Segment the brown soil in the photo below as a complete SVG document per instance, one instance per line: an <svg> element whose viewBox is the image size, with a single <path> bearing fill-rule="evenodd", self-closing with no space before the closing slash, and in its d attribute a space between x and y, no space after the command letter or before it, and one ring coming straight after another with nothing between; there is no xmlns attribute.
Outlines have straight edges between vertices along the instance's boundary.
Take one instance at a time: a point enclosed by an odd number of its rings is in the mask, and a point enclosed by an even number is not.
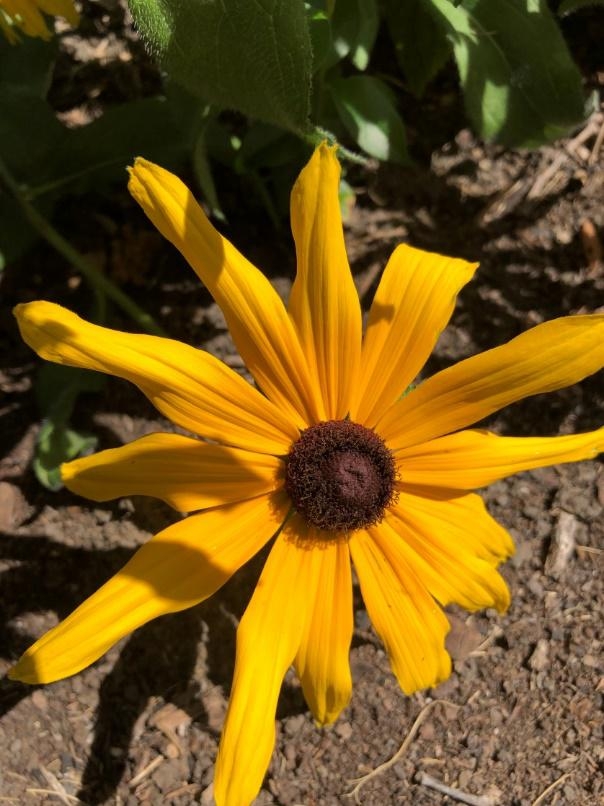
<svg viewBox="0 0 604 806"><path fill-rule="evenodd" d="M603 749L604 475L601 460L521 474L483 491L491 513L514 535L518 553L502 570L514 595L508 614L450 612L453 674L440 688L405 698L398 688L358 595L355 600L356 631L350 656L355 686L352 702L332 728L315 728L293 673L287 676L279 706L277 746L257 804L324 806L355 803L352 780L370 773L396 753L421 712L422 722L401 759L365 782L355 796L360 803L429 805L459 802L508 805L604 803ZM581 142L567 140L529 154L478 144L466 129L433 153L431 165L351 175L359 199L347 225L348 250L363 299L368 304L384 261L398 242L482 261L477 280L462 295L452 321L427 368L426 375L462 357L496 345L544 319L604 308L604 272L596 234L604 232L604 149L594 150L603 119L599 116ZM206 604L153 622L120 643L91 668L66 681L35 688L0 680L0 802L10 804L212 804L212 771L233 669L235 629L263 562L258 557ZM63 261L39 245L22 264L4 273L1 316L2 460L0 466L0 675L38 635L61 619L124 563L136 547L176 517L164 504L142 499L95 506L64 491L52 494L37 484L30 466L39 420L34 395L34 374L39 362L19 339L9 310L15 302L45 297L82 310L85 292ZM173 251L150 234L149 225L120 192L116 207L126 211L127 225L116 229L106 266L124 265L145 272L143 285L126 287L174 336L207 349L239 367L219 311ZM586 430L602 425L604 373L576 387L515 405L487 423L500 433L545 435ZM110 378L102 393L81 397L74 418L76 425L97 434L100 448L112 447L144 433L171 428L132 387ZM232 226L228 234L252 260L264 268L285 296L291 284L293 259L259 211L250 225ZM99 214L99 200L93 198L68 208L73 239L85 250L90 218ZM459 791L448 795L431 788L432 779ZM115 326L132 327L116 315Z"/></svg>

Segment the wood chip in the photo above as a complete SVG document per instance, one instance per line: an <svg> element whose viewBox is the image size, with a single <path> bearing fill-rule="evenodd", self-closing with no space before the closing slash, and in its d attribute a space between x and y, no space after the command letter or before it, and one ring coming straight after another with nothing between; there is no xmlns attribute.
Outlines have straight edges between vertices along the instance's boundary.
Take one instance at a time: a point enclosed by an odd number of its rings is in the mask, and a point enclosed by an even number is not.
<svg viewBox="0 0 604 806"><path fill-rule="evenodd" d="M455 661L463 661L479 648L483 640L482 634L472 626L456 616L448 614L448 619L451 625L451 629L446 638L445 645L448 652Z"/></svg>
<svg viewBox="0 0 604 806"><path fill-rule="evenodd" d="M184 711L170 702L156 712L152 714L148 721L151 726L155 727L161 731L171 743L174 750L169 754L169 757L177 757L183 752L179 738L179 734L184 735L185 730L191 721L191 717Z"/></svg>
<svg viewBox="0 0 604 806"><path fill-rule="evenodd" d="M534 671L543 671L549 664L549 643L545 638L540 638L528 662L530 668Z"/></svg>
<svg viewBox="0 0 604 806"><path fill-rule="evenodd" d="M561 511L552 540L547 558L545 562L545 572L549 575L556 578L562 575L566 569L575 549L577 533L580 525L578 520L573 514L563 511Z"/></svg>
<svg viewBox="0 0 604 806"><path fill-rule="evenodd" d="M580 236L589 272L589 276L593 276L603 269L603 253L602 244L595 226L591 219L585 219L581 222L580 229Z"/></svg>

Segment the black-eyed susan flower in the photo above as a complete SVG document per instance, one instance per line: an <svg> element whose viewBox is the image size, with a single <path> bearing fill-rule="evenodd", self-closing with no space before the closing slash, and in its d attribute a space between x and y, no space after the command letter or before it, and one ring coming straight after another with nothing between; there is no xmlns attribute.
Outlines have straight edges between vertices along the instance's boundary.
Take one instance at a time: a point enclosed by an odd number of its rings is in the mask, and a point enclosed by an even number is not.
<svg viewBox="0 0 604 806"><path fill-rule="evenodd" d="M72 0L0 0L0 28L8 41L14 43L18 41L20 32L28 36L40 38L47 40L53 35L47 26L44 15L64 17L73 27L79 23L79 15L74 6Z"/></svg>
<svg viewBox="0 0 604 806"><path fill-rule="evenodd" d="M287 309L267 279L213 228L187 188L172 174L140 158L131 170L130 190L154 224L182 252L222 308L237 347L258 386L252 386L207 352L164 338L124 333L93 325L55 304L40 301L16 308L23 339L45 359L111 373L134 382L165 416L202 439L161 432L65 465L62 476L68 489L98 501L138 494L157 496L190 516L157 534L105 585L27 651L11 672L14 679L41 684L76 673L97 659L121 637L158 615L191 607L211 595L267 542L273 540L263 571L239 627L233 685L215 772L215 796L218 806L244 806L258 793L273 749L276 703L286 670L294 664L311 711L320 725L334 721L351 695L349 651L353 627L351 561L354 566L369 615L388 652L393 670L406 694L445 680L451 665L444 643L449 624L440 606L454 602L470 610L508 607L509 592L496 567L514 551L509 534L491 518L474 489L521 470L593 457L604 447L604 428L585 434L547 438L509 438L467 428L510 402L575 383L604 365L604 316L573 316L541 324L507 343L438 372L405 395L451 315L457 293L472 276L477 265L404 246L396 248L379 283L362 338L361 309L347 261L338 201L339 166L333 149L322 144L302 172L291 194L291 220L297 255L297 274Z"/></svg>

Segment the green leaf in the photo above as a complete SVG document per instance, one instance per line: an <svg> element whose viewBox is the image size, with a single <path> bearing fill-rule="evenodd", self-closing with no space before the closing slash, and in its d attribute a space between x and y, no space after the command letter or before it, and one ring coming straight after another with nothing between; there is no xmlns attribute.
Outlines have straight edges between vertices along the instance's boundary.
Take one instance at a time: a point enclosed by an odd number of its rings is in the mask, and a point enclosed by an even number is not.
<svg viewBox="0 0 604 806"><path fill-rule="evenodd" d="M36 379L35 389L38 406L43 416L58 424L65 424L71 416L75 402L80 393L95 393L101 390L105 381L105 376L98 372L48 363L41 366Z"/></svg>
<svg viewBox="0 0 604 806"><path fill-rule="evenodd" d="M394 44L397 60L413 93L418 96L422 94L426 86L436 75L452 55L452 49L443 29L435 20L425 0L385 0L385 14L390 34Z"/></svg>
<svg viewBox="0 0 604 806"><path fill-rule="evenodd" d="M36 477L43 486L53 491L61 489L63 485L60 472L60 465L64 462L69 461L94 449L97 443L96 437L82 433L48 419L43 424L39 433L32 464Z"/></svg>
<svg viewBox="0 0 604 806"><path fill-rule="evenodd" d="M37 232L28 221L22 209L15 201L13 197L0 191L0 271L23 255L37 240L39 236ZM49 213L52 208L52 205L41 205L43 212Z"/></svg>
<svg viewBox="0 0 604 806"><path fill-rule="evenodd" d="M330 19L325 11L314 2L306 4L309 31L313 61L313 65L312 69L314 74L321 70L333 47L332 42Z"/></svg>
<svg viewBox="0 0 604 806"><path fill-rule="evenodd" d="M465 0L457 7L448 0L424 0L452 44L463 89L468 116L481 136L512 146L532 147L562 136L584 119L585 108L579 71L573 63L557 23L544 0Z"/></svg>
<svg viewBox="0 0 604 806"><path fill-rule="evenodd" d="M358 4L358 31L355 43L351 53L351 59L353 63L359 70L363 71L367 68L372 49L374 45L379 26L379 13L375 0L357 0Z"/></svg>
<svg viewBox="0 0 604 806"><path fill-rule="evenodd" d="M101 118L86 126L70 129L60 123L50 105L30 88L5 84L0 75L0 107L3 111L0 126L0 152L12 176L23 186L31 200L45 217L51 217L54 204L68 189L72 194L106 186L113 181L125 183L125 167L139 154L169 167L174 167L192 152L195 135L200 127L204 111L196 99L184 90L168 87L166 98L151 98L112 107ZM0 191L0 263L9 263L20 257L38 236L12 198Z"/></svg>
<svg viewBox="0 0 604 806"><path fill-rule="evenodd" d="M138 28L150 51L155 54L173 79L182 84L199 98L222 107L230 108L299 133L307 132L310 104L312 57L310 39L303 0L137 0L130 0L130 6Z"/></svg>
<svg viewBox="0 0 604 806"><path fill-rule="evenodd" d="M346 223L350 218L351 213L356 203L356 195L353 189L345 179L340 179L338 196L340 209L342 220Z"/></svg>
<svg viewBox="0 0 604 806"><path fill-rule="evenodd" d="M12 175L20 182L28 185L30 179L45 171L55 149L59 146L67 130L57 119L47 102L33 94L27 94L23 89L8 85L0 84L0 107L2 114L0 129L0 153Z"/></svg>
<svg viewBox="0 0 604 806"><path fill-rule="evenodd" d="M44 418L38 437L32 464L36 476L42 485L51 490L55 491L63 487L60 475L60 467L61 463L93 450L97 442L94 436L78 432L67 425L77 398L83 392L99 392L105 381L105 377L100 373L53 364L44 364L40 369L36 381L35 388L38 405Z"/></svg>
<svg viewBox="0 0 604 806"><path fill-rule="evenodd" d="M563 0L558 9L558 13L560 16L564 16L590 6L604 5L604 0Z"/></svg>
<svg viewBox="0 0 604 806"><path fill-rule="evenodd" d="M47 41L30 37L23 37L17 45L10 46L4 41L0 41L0 81L3 86L11 86L16 90L24 94L40 98L45 98L51 82L54 65L57 53L57 41L54 37Z"/></svg>
<svg viewBox="0 0 604 806"><path fill-rule="evenodd" d="M358 69L362 70L366 69L379 26L379 12L375 0L337 0L331 20L332 40L332 52L326 66L332 66L348 55Z"/></svg>
<svg viewBox="0 0 604 806"><path fill-rule="evenodd" d="M359 146L368 154L381 160L402 163L407 162L406 136L403 122L397 111L388 88L378 79L363 75L333 80L330 86L332 99L343 124Z"/></svg>
<svg viewBox="0 0 604 806"><path fill-rule="evenodd" d="M187 114L177 104L173 106L168 98L149 98L123 104L109 109L99 118L90 124L67 132L60 146L52 156L52 171L49 179L59 176L70 176L74 178L70 188L71 192L84 191L101 183L105 185L113 181L126 181L125 168L140 154L169 168L189 153L193 143L192 132L196 115L201 115L202 108L193 98Z"/></svg>

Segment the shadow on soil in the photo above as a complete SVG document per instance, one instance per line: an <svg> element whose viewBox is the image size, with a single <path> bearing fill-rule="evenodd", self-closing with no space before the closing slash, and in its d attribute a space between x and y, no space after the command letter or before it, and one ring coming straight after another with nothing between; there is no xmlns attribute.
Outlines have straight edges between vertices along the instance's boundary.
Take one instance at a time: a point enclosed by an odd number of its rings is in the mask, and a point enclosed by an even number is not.
<svg viewBox="0 0 604 806"><path fill-rule="evenodd" d="M157 619L136 630L126 641L115 664L101 683L93 738L78 797L89 806L105 803L116 790L125 772L135 724L153 696L182 709L206 730L211 730L195 677L199 643L207 632L208 679L229 692L235 654L235 622L239 619L252 592L266 554L265 550L237 573L212 599L191 609ZM0 538L0 559L21 562L0 575L0 599L5 605L0 631L0 654L13 662L36 639L23 633L13 626L22 613L54 611L61 620L124 565L133 553L130 549L88 550L68 547L47 537L13 536L4 533ZM37 688L6 679L0 681L0 718ZM299 691L285 686L278 714L282 718L307 710Z"/></svg>

